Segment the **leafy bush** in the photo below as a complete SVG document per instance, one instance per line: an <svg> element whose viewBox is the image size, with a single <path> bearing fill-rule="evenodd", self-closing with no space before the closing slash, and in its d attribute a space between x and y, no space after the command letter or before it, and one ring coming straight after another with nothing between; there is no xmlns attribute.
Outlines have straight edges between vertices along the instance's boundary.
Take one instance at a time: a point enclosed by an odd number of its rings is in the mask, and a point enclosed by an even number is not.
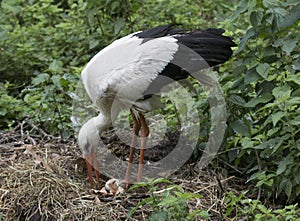
<svg viewBox="0 0 300 221"><path fill-rule="evenodd" d="M72 101L72 93L76 88L81 69L93 55L119 35L122 26L119 21L119 15L114 14L115 6L108 13L104 7L106 1L91 1L87 3L82 1L56 1L46 0L25 2L20 0L3 0L1 4L0 12L1 16L0 35L1 46L0 57L0 63L1 81L8 81L16 86L4 88L1 95L3 99L1 109L1 115L6 123L0 125L4 128L14 125L12 120L21 121L24 117L28 117L36 124L52 134L60 134L64 137L68 137L73 133L72 125L70 121ZM9 112L5 111L10 109L14 110ZM122 15L126 16L122 11Z"/></svg>
<svg viewBox="0 0 300 221"><path fill-rule="evenodd" d="M137 183L129 189L135 189L141 187L149 187L150 196L141 201L140 203L129 212L128 216L131 217L139 207L143 206L148 207L148 211L152 211L152 212L149 218L150 221L163 220L194 220L197 218L209 218L208 212L200 210L194 210L191 212L188 206L188 201L195 199L200 198L200 195L195 193L185 192L180 185L169 185L162 191L157 192L158 184L169 183L171 182L165 179L159 178L154 180L149 180L146 182Z"/></svg>
<svg viewBox="0 0 300 221"><path fill-rule="evenodd" d="M0 82L8 81L15 86L6 88L5 94L14 98L15 102L19 102L18 106L21 110L16 115L12 110L9 115L3 110L11 108L3 103L2 116L8 123L2 124L3 128L14 126L14 122L23 120L26 116L40 127L52 134L65 134L65 138L72 133L72 126L70 122L72 102L70 96L76 87L76 82L79 78L81 68L87 63L89 59L105 46L114 40L131 32L152 26L174 22L184 24L185 28L190 28L204 23L208 24L199 13L199 7L194 7L191 0L177 1L146 1L142 2L131 0L109 2L105 0L88 2L71 0L61 0L57 1L45 0L38 1L2 0L0 10L1 17L0 32ZM212 5L205 1L206 12Z"/></svg>
<svg viewBox="0 0 300 221"><path fill-rule="evenodd" d="M234 160L235 164L251 174L250 181L255 181L257 187L263 186L264 193L277 199L283 194L287 196L286 200L296 200L300 193L300 167L299 163L300 157L300 134L299 125L300 101L299 97L300 89L300 63L299 48L300 32L299 28L300 8L300 1L267 1L253 0L251 1L242 1L237 5L235 14L232 19L227 19L223 24L226 29L237 35L243 36L235 57L233 74L230 79L234 82L227 89L230 114L229 122L232 136L227 148L239 146L239 151L230 151L230 159Z"/></svg>
<svg viewBox="0 0 300 221"><path fill-rule="evenodd" d="M253 200L245 197L246 192L244 192L238 196L237 196L231 192L228 192L225 198L226 211L225 216L229 218L234 221L235 220L239 220L244 219L258 221L266 220L283 221L298 221L300 220L299 216L300 212L299 208L297 208L297 204L293 205L286 206L282 209L278 209L274 208L275 209L268 208L264 205L263 205L261 201L257 200Z"/></svg>
<svg viewBox="0 0 300 221"><path fill-rule="evenodd" d="M24 118L25 116L25 111L23 107L25 106L23 101L14 97L9 95L7 91L8 88L13 86L14 85L8 83L2 84L0 82L0 108L1 106L0 113L0 127L2 128L6 128L11 126L14 122L16 118Z"/></svg>

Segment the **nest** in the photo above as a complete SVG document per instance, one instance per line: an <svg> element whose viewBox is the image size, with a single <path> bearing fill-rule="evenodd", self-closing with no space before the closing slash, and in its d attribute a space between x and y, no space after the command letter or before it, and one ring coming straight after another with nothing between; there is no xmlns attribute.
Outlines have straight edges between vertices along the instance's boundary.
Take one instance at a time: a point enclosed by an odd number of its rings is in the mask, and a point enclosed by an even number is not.
<svg viewBox="0 0 300 221"><path fill-rule="evenodd" d="M137 209L135 213L129 218L128 213L149 195L147 189L136 189L130 190L121 195L115 196L104 196L90 189L84 161L81 157L81 153L74 141L64 142L60 138L50 137L44 138L26 136L17 131L7 132L0 132L0 220L28 220L32 221L39 220L146 220L151 214L151 208L145 205ZM231 190L230 186L243 182L234 177L230 177L226 178L212 170L208 170L197 172L193 170L193 165L188 164L168 178L172 183L181 185L186 192L199 193L202 197L199 202L189 202L189 210L200 209L208 211L211 215L210 220L224 220L223 214L225 209L223 203L224 195L225 191ZM164 191L166 186L160 185L161 190L156 192ZM109 178L101 177L104 180Z"/></svg>

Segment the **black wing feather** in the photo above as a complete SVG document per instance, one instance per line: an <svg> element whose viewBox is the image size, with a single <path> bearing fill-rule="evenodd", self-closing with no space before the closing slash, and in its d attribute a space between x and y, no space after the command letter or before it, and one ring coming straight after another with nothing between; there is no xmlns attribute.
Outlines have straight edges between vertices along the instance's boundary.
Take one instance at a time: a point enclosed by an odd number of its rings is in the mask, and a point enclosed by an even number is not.
<svg viewBox="0 0 300 221"><path fill-rule="evenodd" d="M143 38L143 43L152 39L166 36L170 36L178 40L179 46L178 50L175 54L174 57L159 74L159 76L155 79L152 82L144 93L144 99L151 97L151 94L157 93L165 85L172 82L174 80L176 81L187 78L190 74L202 68L200 67L207 68L208 66L213 66L224 63L230 58L233 52L231 48L237 45L230 39L232 38L222 35L225 31L221 29L212 28L204 30L197 30L189 32L180 29L174 28L174 25L165 25L143 31L134 35L140 38ZM195 51L199 55L195 62ZM192 50L194 53L191 53Z"/></svg>
<svg viewBox="0 0 300 221"><path fill-rule="evenodd" d="M134 35L135 36L146 39L156 38L173 35L179 34L183 34L184 32L183 30L175 28L173 28L174 26L173 24L169 24L169 25L160 26L146 30L145 30Z"/></svg>
<svg viewBox="0 0 300 221"><path fill-rule="evenodd" d="M233 52L231 48L237 45L228 37L223 35L224 31L223 29L206 29L208 30L200 31L198 30L181 35L177 36L174 36L178 41L181 44L193 50L199 54L210 66L214 66L226 62L230 58Z"/></svg>

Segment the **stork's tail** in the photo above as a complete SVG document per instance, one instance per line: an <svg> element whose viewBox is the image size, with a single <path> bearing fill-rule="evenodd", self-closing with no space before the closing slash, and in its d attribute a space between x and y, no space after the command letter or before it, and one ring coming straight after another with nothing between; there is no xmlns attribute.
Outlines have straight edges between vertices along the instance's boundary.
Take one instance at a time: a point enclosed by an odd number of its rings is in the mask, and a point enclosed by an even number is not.
<svg viewBox="0 0 300 221"><path fill-rule="evenodd" d="M179 29L175 27L171 23L171 25L160 26L143 31L136 34L135 36L142 38L149 39L157 38L167 36L171 36L177 39L179 43L193 50L201 56L210 66L214 66L226 62L230 58L233 52L231 48L237 45L230 39L232 38L222 35L225 31L222 29L217 29L197 30L189 32Z"/></svg>
<svg viewBox="0 0 300 221"><path fill-rule="evenodd" d="M198 53L210 66L214 66L226 62L230 58L233 52L231 48L237 45L230 39L232 38L222 35L225 31L222 29L208 29L203 31L198 30L186 33L181 35L175 36L179 43L184 45L188 47Z"/></svg>

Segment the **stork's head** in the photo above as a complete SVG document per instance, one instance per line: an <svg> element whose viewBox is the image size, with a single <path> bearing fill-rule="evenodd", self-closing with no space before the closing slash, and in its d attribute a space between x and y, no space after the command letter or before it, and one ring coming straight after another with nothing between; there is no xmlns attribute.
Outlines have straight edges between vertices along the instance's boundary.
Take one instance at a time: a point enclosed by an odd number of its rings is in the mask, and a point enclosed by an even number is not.
<svg viewBox="0 0 300 221"><path fill-rule="evenodd" d="M100 143L100 139L97 126L96 125L95 118L92 118L86 122L81 128L79 132L78 139L78 143L81 150L83 154L83 157L90 153L92 148L96 148L99 147Z"/></svg>
<svg viewBox="0 0 300 221"><path fill-rule="evenodd" d="M79 146L82 152L84 158L87 154L91 153L92 148L97 149L101 146L100 136L103 131L108 127L111 125L111 121L110 117L107 116L100 113L97 117L94 117L87 121L82 127L79 132L78 139Z"/></svg>

